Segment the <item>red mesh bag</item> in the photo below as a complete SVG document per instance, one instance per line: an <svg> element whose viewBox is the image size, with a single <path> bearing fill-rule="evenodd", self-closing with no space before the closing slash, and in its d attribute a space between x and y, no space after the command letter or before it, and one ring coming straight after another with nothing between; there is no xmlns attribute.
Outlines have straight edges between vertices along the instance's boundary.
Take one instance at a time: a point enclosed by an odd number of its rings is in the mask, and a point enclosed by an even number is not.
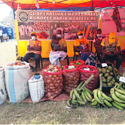
<svg viewBox="0 0 125 125"><path fill-rule="evenodd" d="M80 81L86 82L85 81L93 74L94 75L93 79L86 85L86 89L87 88L92 91L98 87L98 79L99 75L97 70L95 66L88 65L84 65L84 66L79 67L80 75ZM89 68L90 70L91 71L85 70L85 68Z"/></svg>
<svg viewBox="0 0 125 125"><path fill-rule="evenodd" d="M43 71L46 69L48 69L48 67L44 69L42 71L43 78L45 85L45 89L46 97L50 99L50 100L56 97L62 92L63 86L62 69L61 71L61 69L57 67L57 68L59 71L60 72L55 72L51 73Z"/></svg>
<svg viewBox="0 0 125 125"><path fill-rule="evenodd" d="M76 61L72 61L71 60L70 65L74 65L74 66L79 68L80 66L85 65L85 62L82 60L78 60ZM78 65L77 65L76 62L82 63Z"/></svg>
<svg viewBox="0 0 125 125"><path fill-rule="evenodd" d="M70 93L72 89L74 89L78 86L79 82L79 76L80 78L79 69L77 67L73 69L68 69L67 70L68 66L69 65L65 66L63 70L64 84L64 88L65 92L69 94Z"/></svg>

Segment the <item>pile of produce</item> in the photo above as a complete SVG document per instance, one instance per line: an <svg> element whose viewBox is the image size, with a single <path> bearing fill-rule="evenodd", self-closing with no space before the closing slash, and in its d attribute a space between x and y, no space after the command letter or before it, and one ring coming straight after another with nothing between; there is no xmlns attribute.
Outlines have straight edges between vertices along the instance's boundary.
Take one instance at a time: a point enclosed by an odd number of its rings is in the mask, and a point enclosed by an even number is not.
<svg viewBox="0 0 125 125"><path fill-rule="evenodd" d="M91 105L90 103L91 106L96 108L101 106L108 107L110 107L108 108L112 107L112 103L113 99L110 97L106 95L102 92L102 78L100 74L100 88L96 89L92 92L94 97L92 100Z"/></svg>
<svg viewBox="0 0 125 125"><path fill-rule="evenodd" d="M102 67L98 68L100 67L97 68L99 72L100 75L101 73L102 79L103 86L114 86L116 81L116 80L113 70L112 66L107 66L109 67L100 68Z"/></svg>
<svg viewBox="0 0 125 125"><path fill-rule="evenodd" d="M65 92L69 94L70 93L72 89L74 89L78 86L79 82L80 72L79 74L79 69L74 67L75 66L65 66L63 70L64 85L64 88Z"/></svg>
<svg viewBox="0 0 125 125"><path fill-rule="evenodd" d="M56 97L62 92L63 86L63 85L62 70L59 68L53 65L48 65L50 66L42 70L42 73L45 85L45 89L46 97L50 99L50 100Z"/></svg>
<svg viewBox="0 0 125 125"><path fill-rule="evenodd" d="M78 61L74 61L70 62L70 65L74 65L75 67L79 67L86 64L85 63L83 60L76 60Z"/></svg>
<svg viewBox="0 0 125 125"><path fill-rule="evenodd" d="M116 108L122 110L125 108L125 83L120 82L120 83L115 85L115 87L110 90L111 98L112 96L113 100L112 105Z"/></svg>
<svg viewBox="0 0 125 125"><path fill-rule="evenodd" d="M26 64L20 61L18 61L9 65L12 66L21 66L26 65Z"/></svg>
<svg viewBox="0 0 125 125"><path fill-rule="evenodd" d="M84 106L87 102L91 102L92 100L92 95L90 94L92 94L90 90L88 90L85 86L91 81L94 76L92 74L83 85L83 82L80 83L77 88L72 90L70 93L70 97L67 101L67 106L74 108L78 107L80 104L80 106Z"/></svg>
<svg viewBox="0 0 125 125"><path fill-rule="evenodd" d="M59 66L60 69L63 70L64 66Z"/></svg>
<svg viewBox="0 0 125 125"><path fill-rule="evenodd" d="M43 71L51 73L55 72L58 72L59 71L57 67L54 65L49 65L49 67Z"/></svg>
<svg viewBox="0 0 125 125"><path fill-rule="evenodd" d="M86 82L85 81L93 74L94 75L93 79L89 82L90 83L86 85L86 89L87 88L91 91L92 91L98 87L98 77L99 75L97 70L95 66L88 65L84 65L79 67L81 77L80 75L80 81Z"/></svg>

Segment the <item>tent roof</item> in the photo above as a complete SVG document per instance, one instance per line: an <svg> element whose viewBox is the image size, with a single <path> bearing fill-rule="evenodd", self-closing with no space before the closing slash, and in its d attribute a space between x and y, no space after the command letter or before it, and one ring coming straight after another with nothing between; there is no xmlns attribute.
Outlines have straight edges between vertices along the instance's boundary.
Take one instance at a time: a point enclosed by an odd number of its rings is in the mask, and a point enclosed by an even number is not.
<svg viewBox="0 0 125 125"><path fill-rule="evenodd" d="M2 28L3 27L12 29L12 28L1 23L0 24L0 28Z"/></svg>
<svg viewBox="0 0 125 125"><path fill-rule="evenodd" d="M114 5L121 6L125 6L125 0L0 0L10 6L12 8L17 9L18 5L22 8L20 9L37 9L36 5L36 1L38 1L39 5L39 8L42 9L56 10L60 9L67 10L77 10L75 11L82 10L90 10L91 8L98 9L98 8L113 7Z"/></svg>

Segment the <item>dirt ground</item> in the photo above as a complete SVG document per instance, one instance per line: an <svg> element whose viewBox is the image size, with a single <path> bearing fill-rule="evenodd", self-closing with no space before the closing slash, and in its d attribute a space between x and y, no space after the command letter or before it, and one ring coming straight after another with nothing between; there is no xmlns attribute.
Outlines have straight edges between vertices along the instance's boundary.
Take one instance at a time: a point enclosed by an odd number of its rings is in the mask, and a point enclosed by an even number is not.
<svg viewBox="0 0 125 125"><path fill-rule="evenodd" d="M125 111L120 111L114 108L93 108L89 105L87 105L84 107L79 107L76 109L70 109L72 108L67 109L66 106L66 101L58 102L49 101L45 101L37 104L19 103L21 104L12 104L8 102L6 102L2 105L0 107L0 124L125 124ZM0 43L0 65L5 65L6 63L15 61L16 57L15 48L14 42L7 42L5 43ZM46 61L44 63L44 67L46 67L49 63L50 62Z"/></svg>

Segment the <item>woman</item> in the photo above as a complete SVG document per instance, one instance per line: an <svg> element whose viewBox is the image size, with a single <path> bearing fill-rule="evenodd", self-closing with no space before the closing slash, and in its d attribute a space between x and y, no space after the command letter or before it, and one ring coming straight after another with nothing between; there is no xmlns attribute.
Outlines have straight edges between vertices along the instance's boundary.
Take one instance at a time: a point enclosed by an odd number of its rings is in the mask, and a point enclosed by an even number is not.
<svg viewBox="0 0 125 125"><path fill-rule="evenodd" d="M74 42L74 48L75 52L79 52L79 53L81 56L81 60L86 61L86 64L95 65L96 61L95 63L96 58L93 52L89 50L89 46L87 40L84 38L83 33L84 32L80 31L77 33L78 39L77 38Z"/></svg>

